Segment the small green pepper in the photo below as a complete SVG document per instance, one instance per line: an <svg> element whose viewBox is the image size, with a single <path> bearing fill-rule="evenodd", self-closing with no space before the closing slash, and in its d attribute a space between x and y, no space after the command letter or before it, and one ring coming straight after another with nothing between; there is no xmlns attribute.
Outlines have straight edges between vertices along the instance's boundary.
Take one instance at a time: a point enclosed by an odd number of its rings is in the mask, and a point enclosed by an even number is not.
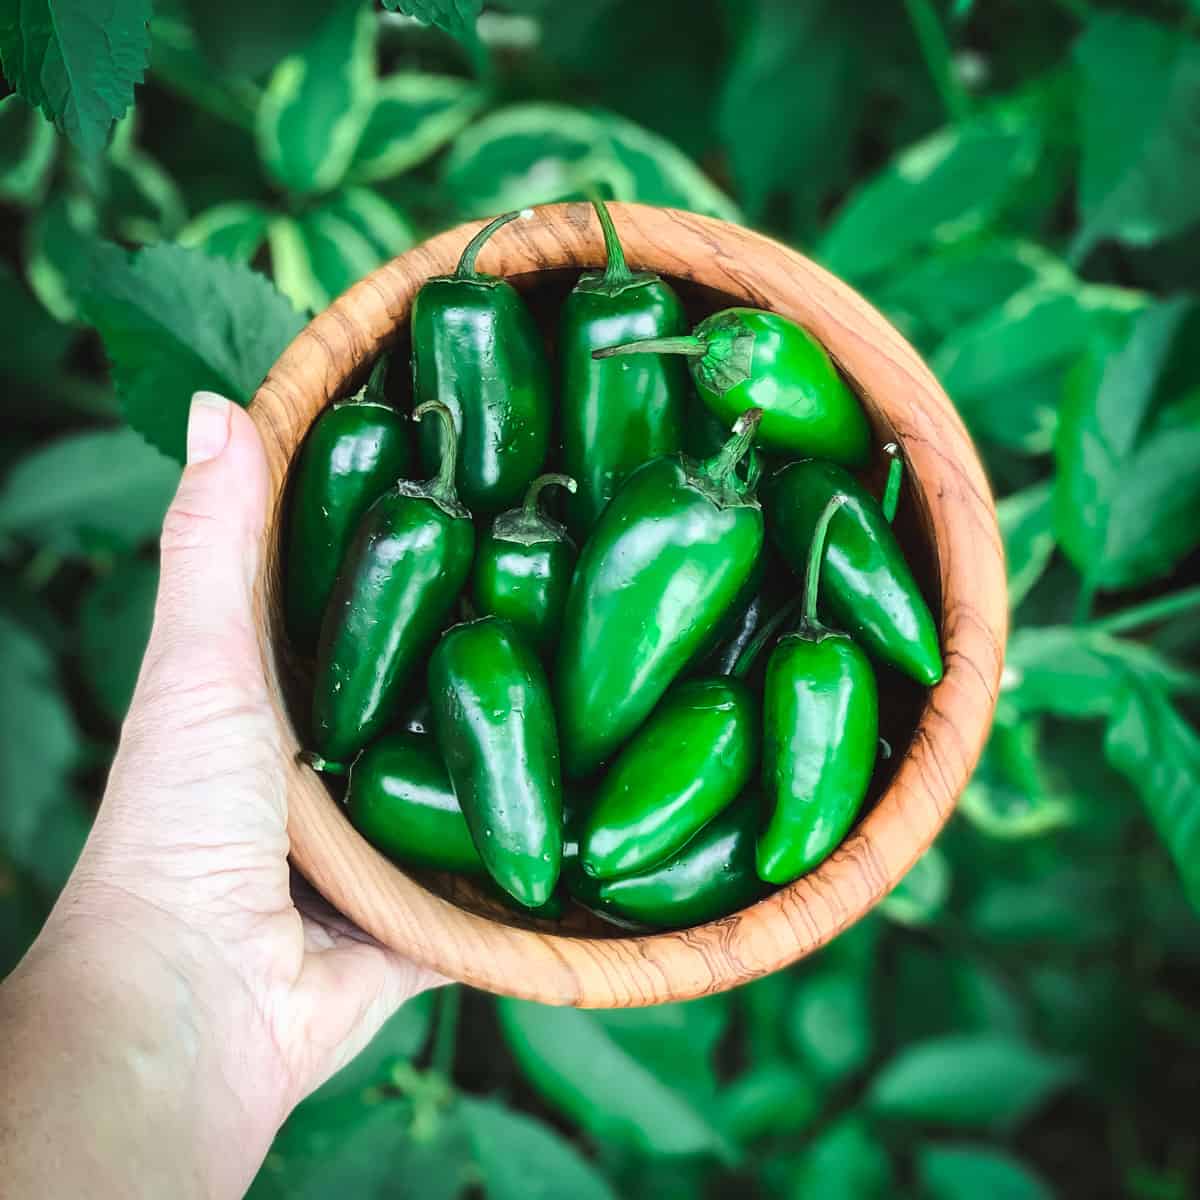
<svg viewBox="0 0 1200 1200"><path fill-rule="evenodd" d="M557 661L556 683L560 729L567 775L575 777L591 772L643 722L673 681L703 646L741 592L763 545L763 518L757 500L735 469L752 442L760 413L753 409L741 416L721 453L701 463L678 454L653 460L632 472L602 513L582 551L568 597Z"/></svg>
<svg viewBox="0 0 1200 1200"><path fill-rule="evenodd" d="M823 577L825 601L833 618L876 658L890 664L927 687L940 681L943 670L935 622L879 503L850 473L833 463L816 459L788 464L763 481L762 492L773 542L794 571L802 573L818 517L833 494L846 497L830 531Z"/></svg>
<svg viewBox="0 0 1200 1200"><path fill-rule="evenodd" d="M445 767L431 738L396 732L382 736L364 750L350 768L346 797L347 812L353 825L378 849L401 864L469 873L483 873L483 865L471 836Z"/></svg>
<svg viewBox="0 0 1200 1200"><path fill-rule="evenodd" d="M563 311L559 346L563 367L561 411L564 470L579 481L579 490L567 505L568 525L582 538L626 476L643 462L680 450L688 382L685 365L676 359L652 357L616 362L596 361L591 352L618 341L676 335L687 331L687 318L675 291L656 274L630 271L606 206L597 199L593 203L604 233L607 269L584 273L567 298Z"/></svg>
<svg viewBox="0 0 1200 1200"><path fill-rule="evenodd" d="M290 491L284 590L286 626L295 649L306 654L313 652L338 571L361 518L376 498L409 470L411 454L406 418L386 403L383 392L388 358L381 356L365 386L353 398L335 403L320 415L306 437L297 459Z"/></svg>
<svg viewBox="0 0 1200 1200"><path fill-rule="evenodd" d="M358 527L324 618L317 656L313 700L313 732L319 765L336 769L374 737L390 719L412 672L443 626L468 576L474 547L474 530L470 514L457 499L453 478L457 434L447 407L433 401L414 410L417 421L431 411L443 422L445 437L439 474L425 483L400 481L374 502Z"/></svg>
<svg viewBox="0 0 1200 1200"><path fill-rule="evenodd" d="M780 638L768 661L763 700L763 785L772 814L757 844L757 872L765 882L785 884L815 867L840 843L861 806L874 769L878 729L878 702L875 676L865 653L849 636L822 627L816 618L818 588L829 523L846 498L835 494L819 515L805 572L804 615L797 631Z"/></svg>
<svg viewBox="0 0 1200 1200"><path fill-rule="evenodd" d="M568 476L553 473L540 476L530 484L522 507L506 511L496 517L489 532L482 538L476 554L472 580L472 600L479 615L493 615L509 620L544 657L556 643L578 550L563 525L538 510L538 499L545 486L559 485L574 493L577 483Z"/></svg>
<svg viewBox="0 0 1200 1200"><path fill-rule="evenodd" d="M561 777L554 714L546 675L535 653L508 622L489 616L453 627L442 638L429 661L429 691L437 740L477 850L493 880L526 908L536 908L549 900L559 876L563 836Z"/></svg>
<svg viewBox="0 0 1200 1200"><path fill-rule="evenodd" d="M476 272L475 263L479 250L495 230L520 215L514 212L497 218L478 232L466 247L454 275L433 277L422 286L413 303L411 319L413 354L414 403L441 402L451 411L462 444L455 478L464 503L475 513L494 514L516 503L543 465L548 450L552 413L549 366L540 332L519 293L505 280ZM432 471L437 460L437 443L432 436L422 435L419 442L425 469Z"/></svg>
<svg viewBox="0 0 1200 1200"><path fill-rule="evenodd" d="M704 923L734 913L760 899L767 891L755 871L755 837L758 830L760 802L752 792L740 798L702 828L683 848L667 859L643 871L611 879L595 879L576 869L569 872L567 882L572 896L582 905L619 924L631 923L640 928L681 928Z"/></svg>
<svg viewBox="0 0 1200 1200"><path fill-rule="evenodd" d="M751 405L764 411L757 441L765 450L783 453L818 455L855 467L866 463L870 445L870 431L863 408L817 340L801 326L778 313L736 306L706 317L689 336L656 338L615 345L596 351L596 357L647 353L687 355L700 399L726 424Z"/></svg>

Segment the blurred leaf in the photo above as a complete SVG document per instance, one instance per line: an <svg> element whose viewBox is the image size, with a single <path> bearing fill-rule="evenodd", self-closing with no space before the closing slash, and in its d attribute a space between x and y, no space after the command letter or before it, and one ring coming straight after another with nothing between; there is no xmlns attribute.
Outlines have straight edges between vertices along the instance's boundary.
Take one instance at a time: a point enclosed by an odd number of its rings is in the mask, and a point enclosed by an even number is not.
<svg viewBox="0 0 1200 1200"><path fill-rule="evenodd" d="M103 338L122 406L130 424L157 446L182 461L184 457L187 413L193 391L209 388L245 406L277 357L304 322L264 277L242 266L172 244L144 248L130 257L110 247L97 259L86 301L87 314Z"/></svg>
<svg viewBox="0 0 1200 1200"><path fill-rule="evenodd" d="M459 1102L459 1108L483 1181L487 1200L558 1200L569 1196L571 1200L615 1200L615 1194L607 1183L570 1143L544 1124L495 1102L463 1097Z"/></svg>
<svg viewBox="0 0 1200 1200"><path fill-rule="evenodd" d="M1016 1038L996 1034L953 1034L904 1047L873 1079L868 1094L870 1108L880 1116L897 1120L969 1128L1013 1129L1075 1078L1075 1068L1066 1060L1046 1054Z"/></svg>
<svg viewBox="0 0 1200 1200"><path fill-rule="evenodd" d="M56 148L54 128L20 97L14 94L0 100L0 202L34 206L41 201L54 163Z"/></svg>
<svg viewBox="0 0 1200 1200"><path fill-rule="evenodd" d="M1074 56L1084 80L1078 103L1083 135L1083 156L1078 202L1082 226L1075 243L1075 255L1082 256L1097 241L1109 235L1139 246L1179 233L1200 218L1200 153L1197 149L1200 121L1200 45L1161 24L1126 12L1098 12L1075 45Z"/></svg>
<svg viewBox="0 0 1200 1200"><path fill-rule="evenodd" d="M1055 529L1064 551L1092 586L1115 589L1165 576L1200 540L1200 525L1194 518L1200 499L1200 393L1153 414L1156 387L1178 328L1191 309L1190 301L1172 299L1142 313L1119 349L1106 339L1097 344L1070 382L1054 447L1058 471L1054 500Z"/></svg>
<svg viewBox="0 0 1200 1200"><path fill-rule="evenodd" d="M1029 947L1087 948L1108 945L1128 929L1128 897L1105 878L1072 866L1041 870L1035 879L1009 880L994 874L981 876L979 894L967 913L968 924L978 936L994 946Z"/></svg>
<svg viewBox="0 0 1200 1200"><path fill-rule="evenodd" d="M258 111L256 123L259 151L264 164L282 186L297 193L320 192L337 186L350 163L369 114L374 88L377 15L358 0L338 0L326 7L326 13L303 50L286 58L273 72Z"/></svg>
<svg viewBox="0 0 1200 1200"><path fill-rule="evenodd" d="M80 662L85 680L97 702L111 721L117 726L123 720L134 690L152 624L158 581L158 565L143 560L128 558L120 560L112 571L95 579L84 594L78 614L78 631Z"/></svg>
<svg viewBox="0 0 1200 1200"><path fill-rule="evenodd" d="M142 151L135 143L135 125L132 113L117 124L106 164L106 193L104 205L107 226L122 240L134 242L151 242L174 236L186 218L186 209L181 195L173 180L154 159Z"/></svg>
<svg viewBox="0 0 1200 1200"><path fill-rule="evenodd" d="M197 41L207 58L224 72L255 78L273 67L283 58L302 49L313 28L328 10L328 0L257 0L253 3L245 3L241 0L184 0L184 5Z"/></svg>
<svg viewBox="0 0 1200 1200"><path fill-rule="evenodd" d="M0 532L33 539L63 554L80 554L99 540L108 547L132 548L156 535L178 482L179 468L145 443L136 432L120 430L68 434L30 453L11 470L0 488Z"/></svg>
<svg viewBox="0 0 1200 1200"><path fill-rule="evenodd" d="M821 1113L824 1099L822 1087L809 1075L786 1063L777 1061L753 1068L743 1073L720 1091L718 1112L720 1124L736 1142L744 1145L766 1136L793 1135L810 1126Z"/></svg>
<svg viewBox="0 0 1200 1200"><path fill-rule="evenodd" d="M801 976L796 991L788 1028L792 1046L803 1063L822 1081L835 1084L862 1070L870 1059L874 1046L874 1035L868 978L856 972L833 969L819 965L816 969Z"/></svg>
<svg viewBox="0 0 1200 1200"><path fill-rule="evenodd" d="M507 1044L530 1083L547 1101L595 1135L652 1154L675 1155L716 1153L729 1157L731 1150L725 1137L683 1094L624 1049L593 1013L549 1007L503 998L496 1001Z"/></svg>
<svg viewBox="0 0 1200 1200"><path fill-rule="evenodd" d="M879 905L879 911L891 920L903 925L915 927L925 925L935 920L944 908L950 892L951 872L945 856L937 846L933 845L928 848L894 888Z"/></svg>
<svg viewBox="0 0 1200 1200"><path fill-rule="evenodd" d="M895 1192L892 1168L888 1154L861 1117L852 1114L841 1119L822 1133L805 1152L795 1176L790 1194L792 1200L893 1200Z"/></svg>
<svg viewBox="0 0 1200 1200"><path fill-rule="evenodd" d="M1122 696L1117 699L1104 745L1106 757L1137 787L1158 833L1166 845L1180 873L1184 888L1193 906L1200 911L1200 737L1169 702L1162 690L1134 677Z"/></svg>
<svg viewBox="0 0 1200 1200"><path fill-rule="evenodd" d="M477 40L476 24L483 5L483 0L382 0L385 8L415 18L424 23L436 26L457 39L472 46Z"/></svg>
<svg viewBox="0 0 1200 1200"><path fill-rule="evenodd" d="M32 887L19 878L8 863L0 855L0 980L4 979L16 965L33 941L44 921L46 915L45 906L35 897Z"/></svg>
<svg viewBox="0 0 1200 1200"><path fill-rule="evenodd" d="M415 241L413 230L401 213L375 193L365 188L348 188L294 219L278 218L268 229L273 275L279 288L297 307L320 311L352 284L395 255L411 247Z"/></svg>
<svg viewBox="0 0 1200 1200"><path fill-rule="evenodd" d="M69 326L57 322L30 292L5 262L0 261L0 326L6 334L0 341L0 378L8 380L20 379L44 388L48 379L58 370L75 334Z"/></svg>
<svg viewBox="0 0 1200 1200"><path fill-rule="evenodd" d="M57 890L65 880L83 843L90 822L71 792L69 777L78 760L80 737L56 676L52 659L42 643L8 615L0 611L0 713L0 852L50 889Z"/></svg>
<svg viewBox="0 0 1200 1200"><path fill-rule="evenodd" d="M737 221L737 207L688 159L670 143L616 115L555 104L527 103L501 109L466 129L454 142L443 169L443 185L462 213L481 214L518 209L596 187L615 198L678 207Z"/></svg>
<svg viewBox="0 0 1200 1200"><path fill-rule="evenodd" d="M1016 609L1043 573L1053 554L1055 546L1052 513L1052 483L1041 483L1004 497L997 505L997 514L1006 552L1010 609Z"/></svg>
<svg viewBox="0 0 1200 1200"><path fill-rule="evenodd" d="M270 219L269 214L257 205L237 202L231 202L217 205L198 214L179 233L177 240L183 246L197 248L210 255L249 265L265 240Z"/></svg>
<svg viewBox="0 0 1200 1200"><path fill-rule="evenodd" d="M33 218L28 228L27 277L30 286L43 305L60 322L75 322L78 318L78 307L91 270L91 257L99 219L94 203L88 197L70 192L57 192Z"/></svg>
<svg viewBox="0 0 1200 1200"><path fill-rule="evenodd" d="M1006 1152L994 1147L964 1143L925 1143L918 1148L916 1159L917 1175L923 1200L1053 1200L1053 1194L1048 1185L1028 1167Z"/></svg>
<svg viewBox="0 0 1200 1200"><path fill-rule="evenodd" d="M102 149L113 121L123 115L133 101L134 85L141 82L147 62L151 8L149 0L109 0L101 16L87 0L24 0L0 10L0 55L6 80L31 104L37 106L86 156L95 158Z"/></svg>

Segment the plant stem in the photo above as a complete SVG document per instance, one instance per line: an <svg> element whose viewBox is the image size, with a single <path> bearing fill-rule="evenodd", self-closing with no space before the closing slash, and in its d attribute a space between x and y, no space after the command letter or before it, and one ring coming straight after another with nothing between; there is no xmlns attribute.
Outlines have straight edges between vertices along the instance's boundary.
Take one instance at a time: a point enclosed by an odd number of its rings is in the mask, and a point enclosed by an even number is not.
<svg viewBox="0 0 1200 1200"><path fill-rule="evenodd" d="M899 500L904 470L903 460L897 443L891 442L884 446L884 451L890 458L888 475L881 507L886 520L889 524L893 523Z"/></svg>
<svg viewBox="0 0 1200 1200"><path fill-rule="evenodd" d="M429 412L435 413L442 423L443 435L440 460L437 472L430 486L430 493L444 499L456 499L457 495L454 481L457 461L458 437L453 416L448 408L439 401L429 400L418 406L413 412L413 419L419 422Z"/></svg>
<svg viewBox="0 0 1200 1200"><path fill-rule="evenodd" d="M719 484L725 484L734 473L739 463L750 450L763 414L762 410L756 407L747 409L734 423L730 437L721 448L705 465L705 471L708 476Z"/></svg>
<svg viewBox="0 0 1200 1200"><path fill-rule="evenodd" d="M1120 633L1146 625L1162 621L1196 608L1200 608L1200 585L1165 595L1121 611L1110 616L1089 622L1089 628L1095 631L1113 634Z"/></svg>
<svg viewBox="0 0 1200 1200"><path fill-rule="evenodd" d="M482 247L499 228L520 216L520 210L498 216L478 231L471 239L462 254L454 278L462 280L469 280L477 277L476 266L477 255Z"/></svg>
<svg viewBox="0 0 1200 1200"><path fill-rule="evenodd" d="M729 673L732 678L743 679L747 675L765 646L778 631L781 626L790 621L800 607L801 600L796 598L781 607L755 634L753 638L746 646Z"/></svg>
<svg viewBox="0 0 1200 1200"><path fill-rule="evenodd" d="M682 354L691 357L701 357L708 351L708 344L704 339L690 335L675 336L640 340L624 344L597 349L592 354L593 359L602 359L619 355L650 353Z"/></svg>
<svg viewBox="0 0 1200 1200"><path fill-rule="evenodd" d="M446 1078L450 1077L453 1070L457 1038L457 1029L461 998L461 991L459 985L451 984L443 988L440 997L437 1025L430 1063L431 1069Z"/></svg>
<svg viewBox="0 0 1200 1200"><path fill-rule="evenodd" d="M609 287L616 287L629 283L632 277L624 255L623 249L606 205L599 196L593 196L592 203L603 230L606 254L606 266L603 283Z"/></svg>
<svg viewBox="0 0 1200 1200"><path fill-rule="evenodd" d="M817 603L821 568L823 563L828 531L833 516L846 500L846 495L838 493L831 497L822 511L815 526L806 566L803 599L802 628L815 628L819 626L817 618Z"/></svg>
<svg viewBox="0 0 1200 1200"><path fill-rule="evenodd" d="M577 489L577 484L574 478L561 473L546 473L534 479L528 487L522 506L525 517L530 519L538 517L538 503L541 492L548 486L561 486L565 488L571 493L575 493Z"/></svg>
<svg viewBox="0 0 1200 1200"><path fill-rule="evenodd" d="M955 122L962 121L970 112L970 98L955 74L951 47L930 0L904 0L908 16L924 60L949 116Z"/></svg>

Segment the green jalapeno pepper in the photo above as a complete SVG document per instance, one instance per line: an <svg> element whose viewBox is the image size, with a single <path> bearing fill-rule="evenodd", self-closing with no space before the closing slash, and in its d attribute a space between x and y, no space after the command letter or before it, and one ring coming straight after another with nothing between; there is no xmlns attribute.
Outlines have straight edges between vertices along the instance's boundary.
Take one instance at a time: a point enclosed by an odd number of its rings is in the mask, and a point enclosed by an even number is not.
<svg viewBox="0 0 1200 1200"><path fill-rule="evenodd" d="M474 547L474 530L470 514L457 499L453 478L457 438L447 407L432 401L413 411L417 421L432 411L444 427L443 458L437 476L424 483L400 481L374 502L358 527L324 618L317 657L313 699L313 731L316 753L326 766L346 762L388 722L414 668L439 632L467 578Z"/></svg>
<svg viewBox="0 0 1200 1200"><path fill-rule="evenodd" d="M686 367L680 360L651 356L619 362L596 361L591 352L620 341L685 334L688 321L675 291L656 274L630 271L606 206L597 199L593 203L604 232L607 269L584 273L566 300L561 323L563 464L566 472L578 480L579 490L567 504L568 523L577 536L584 536L625 477L645 461L680 450L688 383Z"/></svg>
<svg viewBox="0 0 1200 1200"><path fill-rule="evenodd" d="M757 843L757 872L764 881L782 885L817 866L841 841L860 808L872 776L877 751L878 703L874 673L865 653L849 636L827 629L816 621L817 597L828 525L846 498L838 494L828 501L816 523L806 571L804 613L799 630L781 638L769 658L763 695L763 785L772 814Z"/></svg>
<svg viewBox="0 0 1200 1200"><path fill-rule="evenodd" d="M295 648L308 655L315 647L323 617L342 562L359 522L373 501L408 471L412 459L406 418L385 402L383 391L388 359L381 356L365 386L351 399L335 403L318 417L300 449L291 486L285 569L284 605L287 630Z"/></svg>
<svg viewBox="0 0 1200 1200"><path fill-rule="evenodd" d="M545 486L559 485L574 493L577 482L565 475L551 473L539 477L530 484L523 506L500 514L481 540L475 558L472 579L472 601L480 615L494 615L510 621L544 657L556 643L578 550L563 525L538 510L538 499Z"/></svg>
<svg viewBox="0 0 1200 1200"><path fill-rule="evenodd" d="M477 850L493 880L526 908L536 908L549 900L559 876L562 851L562 788L554 713L545 673L535 653L508 622L489 616L453 627L442 638L429 661L429 691L437 740Z"/></svg>
<svg viewBox="0 0 1200 1200"><path fill-rule="evenodd" d="M580 776L593 770L637 728L706 641L740 593L763 546L763 518L756 498L735 470L753 438L760 414L754 409L741 416L721 453L701 463L678 454L654 460L633 471L602 513L582 551L568 597L557 663L556 683L564 761L568 776Z"/></svg>
<svg viewBox="0 0 1200 1200"><path fill-rule="evenodd" d="M736 306L706 317L689 336L646 339L596 350L596 357L651 353L687 355L700 399L726 424L751 405L764 411L757 441L764 449L781 453L819 455L854 467L866 463L871 433L862 407L818 341L800 325L778 313Z"/></svg>
<svg viewBox="0 0 1200 1200"><path fill-rule="evenodd" d="M413 303L411 321L415 404L438 400L451 411L462 444L455 478L464 503L475 513L494 514L516 503L543 464L548 450L552 412L549 369L541 334L519 293L505 280L476 272L475 261L481 247L494 231L520 214L512 213L497 218L478 232L465 249L454 275L431 278L422 286ZM424 433L418 440L426 470L432 471L437 459L437 441Z"/></svg>
<svg viewBox="0 0 1200 1200"><path fill-rule="evenodd" d="M673 856L645 870L616 878L596 879L577 869L568 873L567 881L571 894L580 904L617 923L643 928L681 928L711 921L735 912L759 900L767 891L755 871L755 841L759 820L759 799L753 793L742 796L707 824Z"/></svg>
<svg viewBox="0 0 1200 1200"><path fill-rule="evenodd" d="M802 573L818 516L833 494L845 495L847 502L837 511L829 536L823 577L825 602L832 617L874 657L895 667L925 686L939 682L943 670L935 622L879 503L852 475L834 463L816 459L788 464L763 481L762 494L773 541L792 569Z"/></svg>
<svg viewBox="0 0 1200 1200"><path fill-rule="evenodd" d="M468 873L483 873L483 866L445 767L431 738L406 733L392 733L377 739L360 754L350 768L346 797L347 812L353 825L378 849L401 864Z"/></svg>

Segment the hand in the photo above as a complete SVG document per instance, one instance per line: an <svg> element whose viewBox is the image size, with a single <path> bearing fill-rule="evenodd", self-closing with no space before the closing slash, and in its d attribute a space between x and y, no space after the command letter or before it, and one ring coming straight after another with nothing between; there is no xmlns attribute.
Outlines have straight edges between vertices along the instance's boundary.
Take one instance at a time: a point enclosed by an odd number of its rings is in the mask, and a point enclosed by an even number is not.
<svg viewBox="0 0 1200 1200"><path fill-rule="evenodd" d="M182 1136L205 1161L190 1166L163 1133L169 1189L144 1194L184 1196L183 1173L193 1171L202 1195L237 1195L245 1188L289 1109L358 1051L401 1002L439 981L313 905L297 906L289 882L283 742L264 676L251 605L267 499L266 463L257 431L244 411L209 392L193 399L188 435L188 462L162 532L160 585L152 634L101 808L83 855L39 941L0 996L0 1059L7 1051L5 1032L23 1042L21 1014L71 1007L70 1028L43 1030L56 1047L77 1037L73 1054L99 1057L126 1079L110 1080L101 1119L120 1126L122 1106L137 1107L137 1087L146 1084L154 1107L181 1105ZM137 1149L153 1153L157 1127L146 1113L128 1112ZM0 1158L13 1149L4 1140L5 1084L0 1084ZM72 1138L88 1138L88 1117L78 1114ZM155 1185L135 1176L122 1196ZM55 1194L42 1163L39 1195ZM7 1131L13 1144L24 1142L20 1125ZM95 1149L98 1161L112 1157L112 1148ZM82 1062L75 1085L89 1085Z"/></svg>

